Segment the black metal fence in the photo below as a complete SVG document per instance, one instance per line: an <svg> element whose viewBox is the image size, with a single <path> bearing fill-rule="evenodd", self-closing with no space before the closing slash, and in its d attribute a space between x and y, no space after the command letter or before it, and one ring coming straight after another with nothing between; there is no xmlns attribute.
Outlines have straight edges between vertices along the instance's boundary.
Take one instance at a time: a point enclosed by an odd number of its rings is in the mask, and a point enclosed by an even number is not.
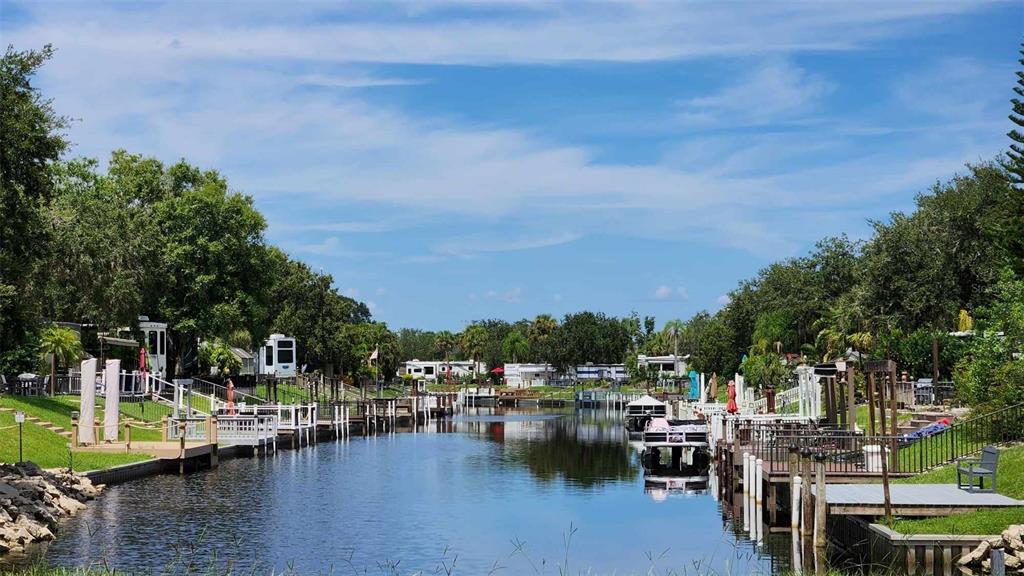
<svg viewBox="0 0 1024 576"><path fill-rule="evenodd" d="M896 435L870 436L843 429L822 428L811 425L755 425L742 432L747 435L752 453L767 462L772 472L784 472L788 470L791 448L826 454L826 472L852 474L881 472L882 458L886 458L889 472L897 474L916 474L976 453L986 446L1024 440L1024 402L959 422L932 436L916 439Z"/></svg>

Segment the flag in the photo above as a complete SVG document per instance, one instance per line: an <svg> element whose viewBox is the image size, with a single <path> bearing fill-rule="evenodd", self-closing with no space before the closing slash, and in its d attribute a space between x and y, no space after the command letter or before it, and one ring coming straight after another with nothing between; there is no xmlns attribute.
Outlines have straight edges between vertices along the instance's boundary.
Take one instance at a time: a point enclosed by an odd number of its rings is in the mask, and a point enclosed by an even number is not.
<svg viewBox="0 0 1024 576"><path fill-rule="evenodd" d="M378 358L378 352L380 351L376 347L369 357L368 361L372 363L372 362Z"/></svg>

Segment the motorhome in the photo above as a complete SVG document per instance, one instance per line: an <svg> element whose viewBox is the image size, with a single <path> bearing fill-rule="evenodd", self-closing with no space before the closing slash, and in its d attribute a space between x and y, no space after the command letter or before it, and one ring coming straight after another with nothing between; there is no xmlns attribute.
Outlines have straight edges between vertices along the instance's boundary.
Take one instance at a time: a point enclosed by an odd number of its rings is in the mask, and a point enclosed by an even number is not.
<svg viewBox="0 0 1024 576"><path fill-rule="evenodd" d="M264 343L258 356L258 374L264 376L272 376L276 378L294 378L297 374L297 350L295 338L286 336L282 334L271 334L268 340Z"/></svg>

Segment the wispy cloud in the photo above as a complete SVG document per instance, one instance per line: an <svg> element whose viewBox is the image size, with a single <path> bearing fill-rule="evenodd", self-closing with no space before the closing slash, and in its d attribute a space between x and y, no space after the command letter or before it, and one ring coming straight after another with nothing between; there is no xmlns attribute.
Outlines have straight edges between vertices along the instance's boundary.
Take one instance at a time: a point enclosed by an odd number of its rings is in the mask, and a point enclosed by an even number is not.
<svg viewBox="0 0 1024 576"><path fill-rule="evenodd" d="M684 301L689 299L689 293L685 287L674 287L664 284L656 288L653 295L654 300L663 302L670 301Z"/></svg>
<svg viewBox="0 0 1024 576"><path fill-rule="evenodd" d="M815 109L820 100L835 89L835 84L818 74L811 73L786 61L770 61L756 64L745 77L713 94L690 99L681 103L682 112L679 119L685 124L758 124L791 119L797 116L804 116Z"/></svg>
<svg viewBox="0 0 1024 576"><path fill-rule="evenodd" d="M469 299L473 301L480 300L497 301L509 303L517 303L522 300L523 290L519 287L515 287L505 290L487 290L481 294L473 293L469 294Z"/></svg>
<svg viewBox="0 0 1024 576"><path fill-rule="evenodd" d="M432 250L436 255L466 258L485 253L527 250L549 247L571 242L579 239L582 235L572 232L562 232L560 233L521 237L508 237L502 238L492 234L479 234L450 238L433 246Z"/></svg>

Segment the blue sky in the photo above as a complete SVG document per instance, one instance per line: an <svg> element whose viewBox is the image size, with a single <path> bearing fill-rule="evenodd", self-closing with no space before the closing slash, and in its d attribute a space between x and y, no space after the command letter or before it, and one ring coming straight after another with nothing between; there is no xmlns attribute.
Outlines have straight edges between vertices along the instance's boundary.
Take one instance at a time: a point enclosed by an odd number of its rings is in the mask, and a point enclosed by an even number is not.
<svg viewBox="0 0 1024 576"><path fill-rule="evenodd" d="M323 2L29 3L0 0L3 41L21 49L51 43L59 50L38 81L60 112L78 119L71 130L75 155L105 158L117 147L171 161L182 157L225 174L234 188L252 195L269 221L268 238L296 257L333 274L339 290L369 303L375 316L392 326L460 330L467 321L488 317L512 319L590 309L623 316L633 310L663 320L720 308L729 289L773 260L805 253L819 237L844 233L860 238L870 233L867 221L912 208L914 194L972 162L991 158L1005 147L1008 106L1024 21L1021 3L981 1L753 3Z"/></svg>

